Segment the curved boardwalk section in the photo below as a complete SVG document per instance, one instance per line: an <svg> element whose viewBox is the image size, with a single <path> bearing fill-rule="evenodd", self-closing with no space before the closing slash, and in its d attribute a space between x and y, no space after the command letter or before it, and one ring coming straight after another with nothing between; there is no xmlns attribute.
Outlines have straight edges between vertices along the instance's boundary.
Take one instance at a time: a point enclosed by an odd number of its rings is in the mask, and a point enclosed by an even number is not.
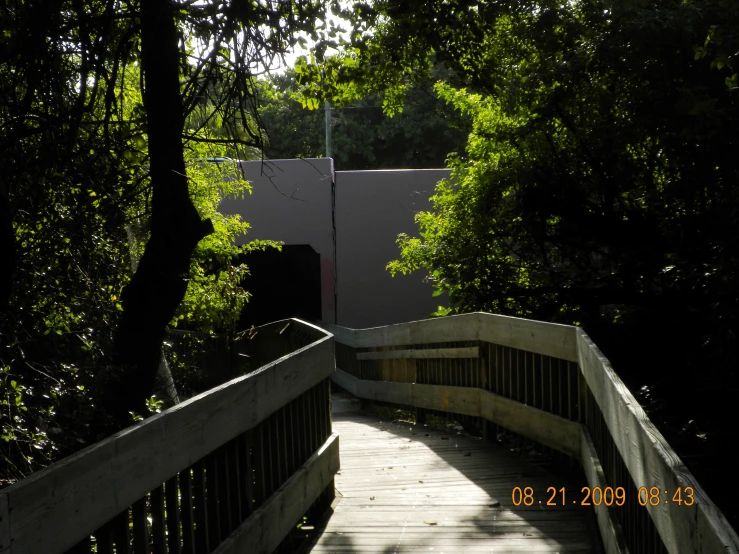
<svg viewBox="0 0 739 554"><path fill-rule="evenodd" d="M599 552L584 506L544 507L537 504L548 487L565 487L560 479L501 448L479 439L451 434L405 423L390 423L350 409L346 400L334 397L333 429L340 434L341 470L336 479L338 501L334 513L311 550L315 553L386 553L425 552L437 554L483 553L542 553ZM530 486L541 493L531 508L515 507L512 503L511 492L514 486ZM579 492L568 488L565 494L571 498L579 497Z"/></svg>

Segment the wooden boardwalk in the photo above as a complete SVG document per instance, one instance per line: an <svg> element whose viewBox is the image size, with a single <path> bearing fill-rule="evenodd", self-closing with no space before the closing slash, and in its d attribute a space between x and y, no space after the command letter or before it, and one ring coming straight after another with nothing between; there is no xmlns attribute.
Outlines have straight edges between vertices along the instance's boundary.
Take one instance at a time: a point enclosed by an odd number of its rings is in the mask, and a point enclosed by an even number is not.
<svg viewBox="0 0 739 554"><path fill-rule="evenodd" d="M340 433L341 471L336 477L337 499L335 511L310 550L315 553L383 553L427 552L435 554L489 553L571 553L600 552L586 510L593 509L578 506L542 507L537 503L548 487L563 487L562 480L502 448L472 437L446 433L405 423L390 423L359 412L346 397L334 397L333 430ZM511 492L514 486L531 486L542 495L530 509L512 505ZM579 497L579 492L568 488L565 494L571 498Z"/></svg>

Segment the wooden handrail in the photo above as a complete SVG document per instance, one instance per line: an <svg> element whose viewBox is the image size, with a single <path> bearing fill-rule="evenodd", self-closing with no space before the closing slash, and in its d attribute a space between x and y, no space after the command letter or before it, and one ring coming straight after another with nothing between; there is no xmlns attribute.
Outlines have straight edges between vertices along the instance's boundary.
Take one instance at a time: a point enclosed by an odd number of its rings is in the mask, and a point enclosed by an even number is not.
<svg viewBox="0 0 739 554"><path fill-rule="evenodd" d="M652 533L642 526L651 521L668 553L739 553L739 537L659 432L603 356L581 328L483 313L473 313L360 330L324 325L334 335L337 347L337 371L332 379L359 397L464 415L479 416L530 439L574 456L582 463L589 486L624 486L630 496L629 513L618 522L604 506L597 508L599 526L607 552L624 552L628 542L633 550L646 540L638 535ZM480 347L481 360L428 360L436 355L423 355L423 350ZM662 492L660 505L643 508L635 501L639 487L657 487ZM670 501L676 489L693 488L695 503L690 506ZM615 482L621 466L628 472L628 483ZM397 356L397 351L415 354ZM573 378L570 367L577 372Z"/></svg>
<svg viewBox="0 0 739 554"><path fill-rule="evenodd" d="M648 503L646 507L659 532L661 538L669 552L722 553L739 552L739 538L722 513L709 498L701 486L648 417L633 395L611 367L608 361L583 330L577 328L579 364L584 378L599 407L612 438L622 457L632 479L636 484L648 488L657 487L660 492L660 501L656 507ZM692 488L695 502L691 507L672 502L672 497L679 488L683 492L686 486Z"/></svg>
<svg viewBox="0 0 739 554"><path fill-rule="evenodd" d="M577 362L576 327L479 312L471 313L365 329L351 329L329 324L323 326L333 333L337 342L356 348L385 347L463 341L482 340L500 345L554 357Z"/></svg>
<svg viewBox="0 0 739 554"><path fill-rule="evenodd" d="M293 423L284 412L278 424L303 425L305 437L297 437L306 448L305 463L310 462L310 454L322 448L331 435L328 388L324 386L334 369L334 349L332 336L319 328L297 320L264 326L262 336L289 323L317 339L287 355L278 350L278 359L124 430L0 491L0 554L53 554L65 552L94 533L123 546L117 552L129 552L128 516L118 524L119 516L133 506L134 526L144 497L153 490L150 503L163 506L161 496L167 493L177 507L177 492L182 496L183 516L193 518L192 506L185 512L185 505L192 502L191 489L210 487L207 493L217 500L218 488L226 488L219 505L204 504L194 512L201 518L210 508L217 511L218 530L211 525L211 537L204 536L208 551L190 543L191 552L208 552L225 538L224 530L234 528L249 514L258 491L238 503L230 497L232 484L214 480L219 470L244 473L239 487L251 492L253 469L240 469L232 465L238 460L248 464L261 463L251 459L258 444L278 425L263 426L281 410L302 401L306 416L296 412ZM288 465L297 466L292 471L310 472L302 460L288 459L288 454L282 454L284 459L275 467L261 467L271 483L262 487L265 497L290 478ZM259 427L261 436L253 438L250 454L244 452L240 440ZM160 519L158 525L179 536L171 520L177 509L169 509L166 522ZM338 468L338 445L330 450L332 460L321 470ZM134 552L148 553L134 535ZM281 522L280 531L288 532L296 522ZM109 534L106 526L114 526L122 535ZM227 448L220 457L218 448Z"/></svg>

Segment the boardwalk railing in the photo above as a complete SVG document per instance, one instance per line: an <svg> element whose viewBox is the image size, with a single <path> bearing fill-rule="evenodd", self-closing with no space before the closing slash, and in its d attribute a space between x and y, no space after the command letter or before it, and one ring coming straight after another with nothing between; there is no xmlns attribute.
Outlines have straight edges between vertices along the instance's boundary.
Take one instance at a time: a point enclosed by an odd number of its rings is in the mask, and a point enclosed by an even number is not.
<svg viewBox="0 0 739 554"><path fill-rule="evenodd" d="M590 492L589 504L594 505L603 542L608 553L739 553L739 537L650 420L599 350L580 328L482 313L462 315L361 330L325 325L335 336L337 370L332 378L337 384L360 398L411 406L417 408L480 418L577 459L581 463L588 485L578 502Z"/></svg>
<svg viewBox="0 0 739 554"><path fill-rule="evenodd" d="M239 349L242 345L242 341L234 342L234 337L227 334L208 334L177 329L169 329L164 345L164 353L177 386L178 395L188 398L228 381L233 377L244 373L246 369L244 363L247 359L240 355Z"/></svg>
<svg viewBox="0 0 739 554"><path fill-rule="evenodd" d="M246 552L272 553L309 509L325 509L334 497L333 478L339 467L338 437L331 430L329 378L334 369L334 344L330 333L295 319L259 327L243 349L260 364L251 373L234 379L125 430L0 491L0 554L114 553L119 554L190 554Z"/></svg>
<svg viewBox="0 0 739 554"><path fill-rule="evenodd" d="M223 333L209 334L177 329L168 329L164 351L177 384L178 393L187 398L208 390L255 369L308 344L315 339L310 327L299 325L286 326L286 322L282 323L277 322L266 326L258 327L253 330L231 335ZM270 340L265 339L270 334Z"/></svg>

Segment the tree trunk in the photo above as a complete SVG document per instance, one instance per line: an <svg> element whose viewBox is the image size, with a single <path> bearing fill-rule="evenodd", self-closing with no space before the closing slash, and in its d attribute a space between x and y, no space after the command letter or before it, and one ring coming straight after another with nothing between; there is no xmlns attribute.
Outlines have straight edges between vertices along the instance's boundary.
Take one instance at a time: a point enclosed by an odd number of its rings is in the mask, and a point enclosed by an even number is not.
<svg viewBox="0 0 739 554"><path fill-rule="evenodd" d="M165 401L165 406L168 408L180 403L180 401L172 373L162 348L161 352L160 361L157 374L157 389L162 394Z"/></svg>
<svg viewBox="0 0 739 554"><path fill-rule="evenodd" d="M211 220L202 221L189 196L182 141L184 121L180 88L179 38L171 2L167 0L149 0L143 3L141 15L141 58L144 81L143 99L147 117L152 196L151 235L133 278L122 293L123 315L117 331L114 348L114 362L118 372L112 382L106 402L119 427L128 425L128 411L143 412L146 399L153 393L166 328L183 298L187 288L191 256L198 242L213 231Z"/></svg>

